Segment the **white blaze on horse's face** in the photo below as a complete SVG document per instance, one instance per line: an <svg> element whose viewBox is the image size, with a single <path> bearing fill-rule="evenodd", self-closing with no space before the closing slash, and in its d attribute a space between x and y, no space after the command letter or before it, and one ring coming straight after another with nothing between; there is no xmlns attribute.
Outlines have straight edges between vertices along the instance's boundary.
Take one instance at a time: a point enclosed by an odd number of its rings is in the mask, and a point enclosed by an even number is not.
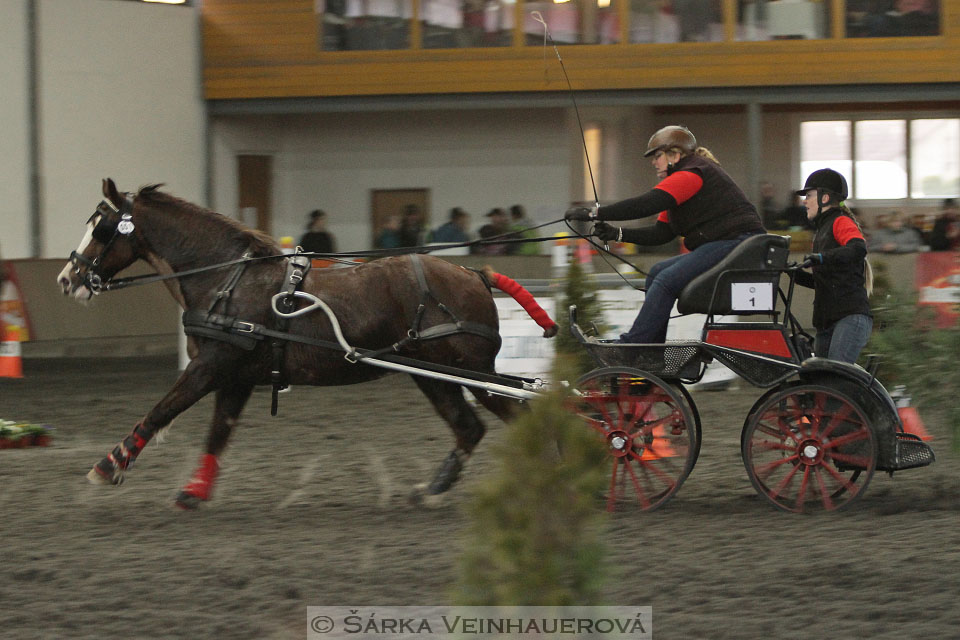
<svg viewBox="0 0 960 640"><path fill-rule="evenodd" d="M59 274L57 280L64 295L68 295L72 294L77 300L85 302L91 298L95 293L85 286L76 271L76 267L71 259L64 267ZM95 215L87 223L85 233L76 251L76 252L82 256L93 240L93 231L100 218L100 215Z"/></svg>

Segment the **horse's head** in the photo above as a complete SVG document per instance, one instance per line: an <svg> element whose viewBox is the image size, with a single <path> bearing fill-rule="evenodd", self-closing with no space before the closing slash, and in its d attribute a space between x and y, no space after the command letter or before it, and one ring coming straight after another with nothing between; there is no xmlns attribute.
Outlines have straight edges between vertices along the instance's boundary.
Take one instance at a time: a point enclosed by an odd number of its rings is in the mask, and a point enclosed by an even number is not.
<svg viewBox="0 0 960 640"><path fill-rule="evenodd" d="M119 193L112 179L103 180L104 199L87 221L86 231L77 249L71 253L71 257L58 276L58 282L65 296L73 294L77 299L86 300L98 293L107 282L118 272L142 257L140 249L142 240L134 219L134 203L132 195Z"/></svg>

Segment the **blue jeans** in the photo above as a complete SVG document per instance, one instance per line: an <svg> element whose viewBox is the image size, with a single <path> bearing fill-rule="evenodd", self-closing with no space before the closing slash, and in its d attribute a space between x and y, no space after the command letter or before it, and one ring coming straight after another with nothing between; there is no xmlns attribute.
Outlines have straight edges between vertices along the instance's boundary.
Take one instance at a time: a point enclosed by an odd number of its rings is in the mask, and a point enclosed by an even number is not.
<svg viewBox="0 0 960 640"><path fill-rule="evenodd" d="M823 331L818 331L815 336L814 347L814 352L816 356L845 362L853 364L866 344L872 331L873 321L870 316L863 314L853 314L844 317Z"/></svg>
<svg viewBox="0 0 960 640"><path fill-rule="evenodd" d="M646 295L641 308L630 330L620 336L619 343L663 343L666 339L668 321L674 305L683 288L695 278L717 264L733 250L737 245L752 234L744 234L734 239L709 242L688 253L672 257L656 263L649 271L646 280Z"/></svg>

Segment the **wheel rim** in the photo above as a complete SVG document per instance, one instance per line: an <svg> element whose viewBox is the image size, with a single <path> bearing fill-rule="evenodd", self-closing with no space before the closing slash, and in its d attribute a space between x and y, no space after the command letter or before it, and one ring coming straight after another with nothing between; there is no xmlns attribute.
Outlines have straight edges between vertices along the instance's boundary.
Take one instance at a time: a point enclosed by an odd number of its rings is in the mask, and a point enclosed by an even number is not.
<svg viewBox="0 0 960 640"><path fill-rule="evenodd" d="M808 385L789 388L773 394L754 411L748 419L743 440L743 458L751 481L758 492L780 509L798 513L822 510L829 511L844 508L863 494L874 472L877 454L876 438L863 412L856 403L837 391L822 387Z"/></svg>
<svg viewBox="0 0 960 640"><path fill-rule="evenodd" d="M613 369L593 372L578 382L575 412L605 440L612 465L606 503L607 511L615 511L618 505L637 504L644 512L660 507L677 492L692 468L698 446L698 436L687 405L675 390L656 378L635 370Z"/></svg>

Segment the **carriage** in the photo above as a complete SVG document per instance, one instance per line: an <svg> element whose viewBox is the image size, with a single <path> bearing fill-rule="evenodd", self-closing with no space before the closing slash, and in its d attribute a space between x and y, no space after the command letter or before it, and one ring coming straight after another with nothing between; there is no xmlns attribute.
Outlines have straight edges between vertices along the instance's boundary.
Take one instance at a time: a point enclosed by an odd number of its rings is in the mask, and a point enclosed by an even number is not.
<svg viewBox="0 0 960 640"><path fill-rule="evenodd" d="M642 510L656 509L675 495L696 464L701 442L701 419L685 384L700 380L708 363L716 359L753 386L767 390L750 409L741 432L741 454L748 475L756 491L778 509L794 512L840 509L862 496L876 470L892 472L932 464L935 454L918 436L906 432L890 395L876 377L874 369L811 356L810 336L804 332L791 310L798 265L788 263L790 238L771 234L749 237L722 261L687 285L677 300L679 312L707 314L701 340L632 345L600 340L586 334L576 321L576 308L571 309L571 330L600 366L577 381L581 413L588 424L605 438L613 465L607 507L613 509L619 501L637 502ZM723 317L733 313L740 319L731 322Z"/></svg>
<svg viewBox="0 0 960 640"><path fill-rule="evenodd" d="M430 482L417 488L423 502L443 495L454 483L486 429L461 392L467 387L484 406L506 421L516 414L516 402L541 396L544 381L496 373L493 362L501 344L489 277L418 253L377 260L354 268L310 271L308 255L284 256L274 241L229 219L163 193L154 184L134 194L119 192L111 180L103 181L104 200L87 222L87 233L57 278L64 294L86 299L100 292L162 280L184 309L183 324L190 341L191 361L169 393L86 475L91 482L117 485L152 436L207 393L216 392L213 420L198 470L177 496L176 505L190 509L209 499L223 449L255 385L272 384L275 410L278 390L287 385L336 385L363 382L391 372L409 373L455 434L456 444ZM571 331L600 366L574 383L570 409L605 440L612 466L607 501L608 510L627 502L644 511L659 508L677 493L697 461L701 442L701 419L686 384L700 380L708 363L716 359L754 386L768 389L747 414L740 441L743 460L754 488L778 509L797 512L843 508L863 494L876 470L891 472L930 464L935 458L927 444L904 430L895 405L871 369L810 356L810 339L791 312L797 265L789 263L789 238L760 234L744 241L717 265L688 284L678 299L679 312L707 314L701 340L628 345L598 339L578 326L575 309L571 309ZM140 258L154 265L158 274L116 279L114 275ZM518 288L496 285L524 303ZM537 319L531 296L524 307ZM724 320L731 313L748 320Z"/></svg>

